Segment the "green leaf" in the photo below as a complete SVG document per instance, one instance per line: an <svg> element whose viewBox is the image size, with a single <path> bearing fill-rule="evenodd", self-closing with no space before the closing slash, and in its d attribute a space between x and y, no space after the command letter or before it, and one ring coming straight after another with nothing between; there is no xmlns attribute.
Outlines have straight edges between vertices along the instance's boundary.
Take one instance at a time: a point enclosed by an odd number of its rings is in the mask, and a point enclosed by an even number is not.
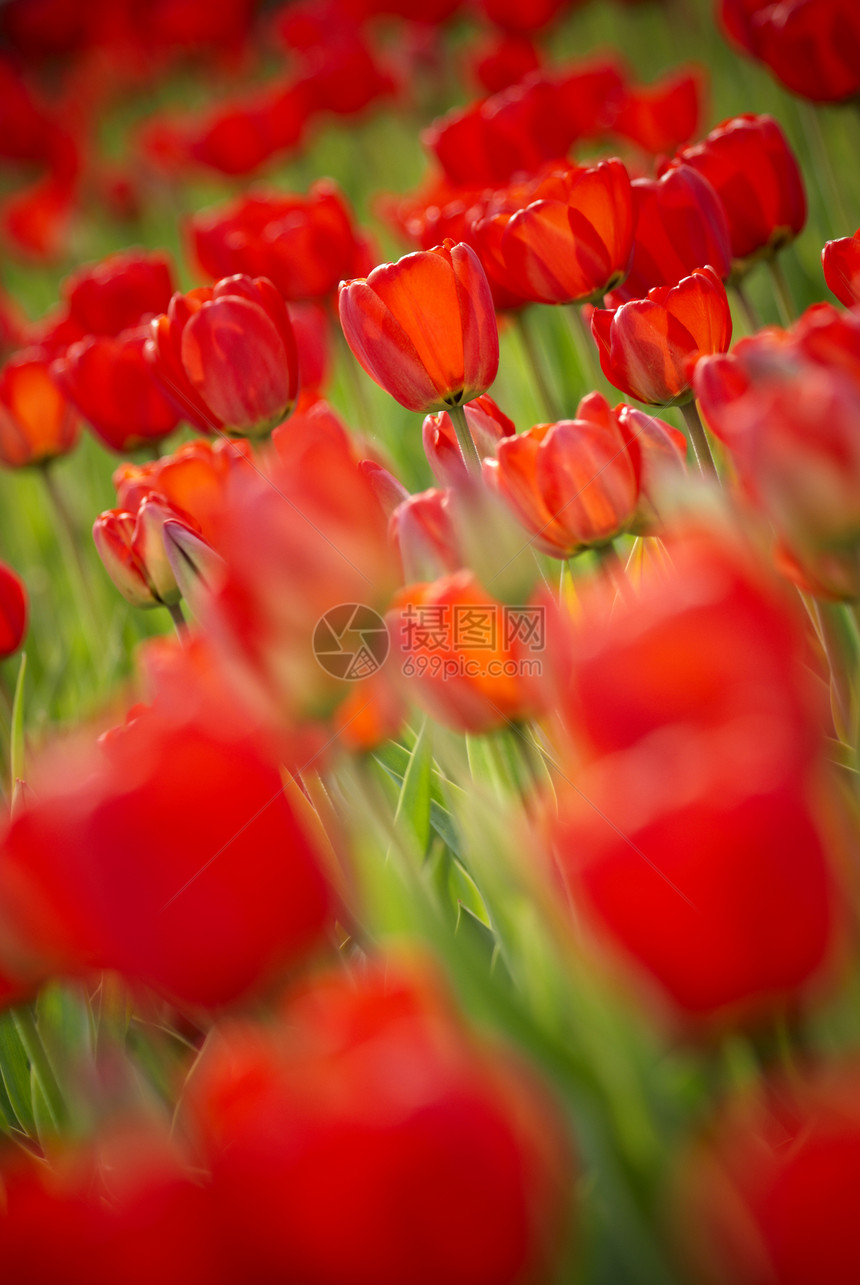
<svg viewBox="0 0 860 1285"><path fill-rule="evenodd" d="M403 778L394 819L395 824L407 823L422 855L426 853L430 843L431 823L430 817L431 805L431 776L432 762L426 720L422 725L411 754Z"/></svg>
<svg viewBox="0 0 860 1285"><path fill-rule="evenodd" d="M36 1127L33 1113L29 1063L11 1012L0 1014L0 1074L11 1107L18 1122L23 1130L32 1136L36 1136Z"/></svg>

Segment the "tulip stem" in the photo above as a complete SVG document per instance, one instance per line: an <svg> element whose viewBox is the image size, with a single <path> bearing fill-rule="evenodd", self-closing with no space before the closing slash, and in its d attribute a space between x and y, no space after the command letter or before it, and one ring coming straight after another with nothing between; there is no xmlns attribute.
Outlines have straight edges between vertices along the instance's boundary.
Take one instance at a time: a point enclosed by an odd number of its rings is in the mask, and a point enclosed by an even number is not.
<svg viewBox="0 0 860 1285"><path fill-rule="evenodd" d="M732 290L743 314L748 331L752 334L761 329L762 323L757 311L740 281L733 283Z"/></svg>
<svg viewBox="0 0 860 1285"><path fill-rule="evenodd" d="M704 479L719 481L719 476L706 434L694 400L690 400L680 406L694 454L698 467Z"/></svg>
<svg viewBox="0 0 860 1285"><path fill-rule="evenodd" d="M789 285L782 267L775 256L768 261L769 269L782 325L786 328L790 327L796 318L796 309Z"/></svg>
<svg viewBox="0 0 860 1285"><path fill-rule="evenodd" d="M593 389L601 384L602 374L597 357L597 352L591 332L585 320L581 305L573 304L565 308L569 321L583 380L587 386L590 382Z"/></svg>
<svg viewBox="0 0 860 1285"><path fill-rule="evenodd" d="M455 430L463 459L470 474L475 477L481 477L481 461L476 446L469 430L464 408L459 404L450 407L448 412Z"/></svg>
<svg viewBox="0 0 860 1285"><path fill-rule="evenodd" d="M551 387L543 363L542 357L530 328L530 322L526 316L526 310L522 309L516 315L516 325L525 354L527 363L531 368L533 378L539 394L539 399L542 403L544 412L552 422L557 422L562 416L561 408Z"/></svg>
<svg viewBox="0 0 860 1285"><path fill-rule="evenodd" d="M178 638L184 645L187 639L188 626L181 608L181 604L178 602L174 604L165 604L175 627Z"/></svg>

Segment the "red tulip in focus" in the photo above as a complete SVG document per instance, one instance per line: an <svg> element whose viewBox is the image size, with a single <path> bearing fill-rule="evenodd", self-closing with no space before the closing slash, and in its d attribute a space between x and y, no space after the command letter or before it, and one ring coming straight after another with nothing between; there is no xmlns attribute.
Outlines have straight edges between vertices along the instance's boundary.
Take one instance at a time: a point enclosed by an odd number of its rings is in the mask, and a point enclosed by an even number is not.
<svg viewBox="0 0 860 1285"><path fill-rule="evenodd" d="M822 252L822 261L825 280L832 293L848 308L860 302L860 229L851 237L847 237L827 242Z"/></svg>
<svg viewBox="0 0 860 1285"><path fill-rule="evenodd" d="M371 267L366 240L359 233L343 194L331 180L317 180L305 196L255 192L227 204L194 215L189 226L194 254L204 271L216 279L236 273L268 277L289 302L324 298L333 294L340 280L365 274Z"/></svg>
<svg viewBox="0 0 860 1285"><path fill-rule="evenodd" d="M696 1273L707 1266L707 1279L717 1285L812 1285L825 1281L849 1282L860 1278L860 1249L856 1234L857 1173L860 1168L860 1085L856 1065L831 1068L805 1080L765 1084L759 1094L736 1098L711 1124L709 1139L690 1150L679 1167L675 1208L678 1226L684 1225L686 1256Z"/></svg>
<svg viewBox="0 0 860 1285"><path fill-rule="evenodd" d="M68 347L64 356L51 365L51 375L59 388L87 421L99 439L112 450L123 453L164 438L176 429L180 417L172 401L166 398L144 353L150 331L146 325L116 335L97 333Z"/></svg>
<svg viewBox="0 0 860 1285"><path fill-rule="evenodd" d="M434 981L406 968L370 963L362 973L323 976L292 1000L278 1025L225 1024L213 1037L189 1081L186 1110L212 1170L214 1195L228 1239L228 1265L239 1276L262 1280L300 1280L305 1285L403 1285L515 1285L543 1278L561 1239L571 1161L563 1124L553 1104L525 1067L502 1047L482 1047L471 1036Z"/></svg>
<svg viewBox="0 0 860 1285"><path fill-rule="evenodd" d="M496 377L499 357L497 324L489 284L476 254L467 246L447 239L442 245L375 268L367 278L340 283L338 302L341 323L349 346L367 374L407 409L425 413L462 405L485 393Z"/></svg>
<svg viewBox="0 0 860 1285"><path fill-rule="evenodd" d="M426 417L423 427L423 445L431 469L439 484L446 487L456 487L466 479L467 471L450 416L444 411ZM474 442L479 458L494 457L501 441L516 434L514 422L508 418L489 395L484 395L464 405L467 426Z"/></svg>
<svg viewBox="0 0 860 1285"><path fill-rule="evenodd" d="M80 431L80 422L76 413L51 379L49 356L41 350L34 348L25 350L8 361L0 372L0 461L12 468L44 463L71 450L76 444Z"/></svg>
<svg viewBox="0 0 860 1285"><path fill-rule="evenodd" d="M467 732L484 732L536 715L534 677L541 672L544 609L540 604L508 608L490 596L470 571L462 570L432 582L409 585L395 596L387 618L394 653L392 660L399 668L404 696L416 700L443 724Z"/></svg>
<svg viewBox="0 0 860 1285"><path fill-rule="evenodd" d="M805 190L797 161L779 124L770 116L745 114L720 123L703 141L679 151L676 161L693 167L710 182L722 202L728 220L735 274L742 275L761 257L770 257L795 238L805 225L807 210Z"/></svg>
<svg viewBox="0 0 860 1285"><path fill-rule="evenodd" d="M28 603L24 584L11 568L0 561L0 659L5 659L18 650L22 644L27 629Z"/></svg>
<svg viewBox="0 0 860 1285"><path fill-rule="evenodd" d="M633 142L650 155L670 153L696 135L703 112L703 76L700 70L680 69L669 74L653 85L628 87L619 95L617 106L611 107L607 115L607 127L615 135Z"/></svg>
<svg viewBox="0 0 860 1285"><path fill-rule="evenodd" d="M592 332L598 347L601 366L608 380L621 390L646 403L661 405L691 400L693 370L702 355L726 352L731 339L732 319L725 290L713 268L707 266L682 279L676 286L652 288L645 299L631 301L614 310L595 309L592 315Z"/></svg>
<svg viewBox="0 0 860 1285"><path fill-rule="evenodd" d="M612 412L602 395L593 392L581 401L575 419L538 425L524 433L500 441L495 460L484 460L485 475L532 537L536 547L563 560L589 547L601 547L629 529L647 528L653 513L649 491L658 483L661 469L681 470L687 446L680 432L644 412L623 406Z"/></svg>
<svg viewBox="0 0 860 1285"><path fill-rule="evenodd" d="M185 418L203 430L223 430L253 437L264 436L290 412L298 391L298 359L294 335L284 301L268 279L236 275L221 280L212 288L202 288L173 296L166 314L153 321L146 354L160 383Z"/></svg>
<svg viewBox="0 0 860 1285"><path fill-rule="evenodd" d="M493 248L495 258L505 266L505 282L514 292L531 301L555 304L601 300L605 293L619 284L626 276L632 247L634 228L630 179L622 162L614 158L590 168L555 169L534 183L500 194L500 213L491 204L486 217L474 227L478 245Z"/></svg>
<svg viewBox="0 0 860 1285"><path fill-rule="evenodd" d="M555 856L578 918L587 917L598 940L679 1014L713 1016L765 1010L820 979L838 941L836 886L816 801L816 765L821 711L806 670L804 637L796 608L725 535L688 538L672 544L673 574L648 584L639 600L617 606L611 617L587 619L564 658L572 676L565 716L585 760L575 769L578 794L570 793L555 829Z"/></svg>
<svg viewBox="0 0 860 1285"><path fill-rule="evenodd" d="M78 326L84 335L115 336L166 311L175 288L171 264L164 253L132 250L111 255L96 264L79 269L63 283L61 293L67 305L69 319Z"/></svg>
<svg viewBox="0 0 860 1285"><path fill-rule="evenodd" d="M218 1008L257 993L324 943L335 904L328 881L284 794L280 767L241 722L223 687L217 700L206 686L187 680L168 711L145 709L106 743L97 761L90 752L56 762L28 805L17 811L0 845L0 882L7 933L23 976L34 970L73 971L92 966L112 968L180 1004Z"/></svg>
<svg viewBox="0 0 860 1285"><path fill-rule="evenodd" d="M209 1189L193 1171L190 1157L185 1157L158 1124L116 1120L86 1145L65 1148L52 1167L21 1150L5 1156L0 1171L4 1198L0 1214L0 1254L10 1278L40 1285L62 1280L68 1285L110 1285L120 1279L128 1285L147 1285L157 1279L164 1285L228 1285L219 1254L219 1230Z"/></svg>
<svg viewBox="0 0 860 1285"><path fill-rule="evenodd" d="M728 225L721 201L708 181L690 166L678 165L668 169L657 179L635 179L632 184L633 214L635 229L631 267L626 279L613 289L608 305L614 307L632 299L643 298L654 286L673 286L695 269L710 265L724 282L731 272L731 252Z"/></svg>

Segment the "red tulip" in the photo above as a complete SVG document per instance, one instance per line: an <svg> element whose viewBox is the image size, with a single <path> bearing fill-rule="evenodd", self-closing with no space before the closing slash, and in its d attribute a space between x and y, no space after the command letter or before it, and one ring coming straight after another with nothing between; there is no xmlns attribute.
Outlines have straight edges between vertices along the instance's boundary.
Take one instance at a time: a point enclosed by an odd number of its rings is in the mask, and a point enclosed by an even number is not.
<svg viewBox="0 0 860 1285"><path fill-rule="evenodd" d="M704 1270L714 1285L807 1285L820 1281L851 1281L860 1276L860 1255L856 1234L856 1177L860 1163L860 1123L857 1067L849 1062L791 1081L760 1084L756 1092L734 1098L710 1123L708 1137L687 1153L677 1172L673 1214L689 1233L688 1258L695 1275Z"/></svg>
<svg viewBox="0 0 860 1285"><path fill-rule="evenodd" d="M300 1280L307 1285L333 1285L346 1279L360 1285L512 1285L545 1278L558 1251L571 1158L557 1109L511 1052L502 1047L481 1047L465 1029L436 983L404 968L371 963L363 973L324 976L295 997L275 1026L224 1025L207 1047L188 1086L186 1109L212 1170L214 1193L229 1240L228 1262L236 1274L263 1280Z"/></svg>
<svg viewBox="0 0 860 1285"><path fill-rule="evenodd" d="M0 845L0 881L9 939L16 942L20 970L78 971L91 966L112 968L182 1005L218 1008L260 992L323 943L332 921L334 898L319 861L284 794L280 767L239 715L235 700L214 677L207 686L197 681L189 659L183 685L174 690L169 708L146 709L104 743L99 759L80 747L46 767L35 798L16 813Z"/></svg>
<svg viewBox="0 0 860 1285"><path fill-rule="evenodd" d="M529 4L521 0L479 0L478 7L485 18L504 30L518 32L538 32L546 28L567 8L572 7L571 0L530 0Z"/></svg>
<svg viewBox="0 0 860 1285"><path fill-rule="evenodd" d="M183 415L201 429L222 429L250 436L263 436L287 416L296 398L298 382L298 359L292 327L283 300L269 280L238 275L221 280L213 287L174 295L166 314L152 322L147 354L157 378Z"/></svg>
<svg viewBox="0 0 860 1285"><path fill-rule="evenodd" d="M853 0L783 0L778 4L772 3L752 17L754 52L788 89L814 102L842 102L855 98L860 92L860 15Z"/></svg>
<svg viewBox="0 0 860 1285"><path fill-rule="evenodd" d="M589 547L600 547L632 527L643 524L650 507L645 482L655 487L661 463L679 470L687 448L683 435L651 416L624 406L611 411L604 398L595 393L581 400L575 419L540 425L500 442L495 460L485 460L485 475L528 531L537 547L563 560Z"/></svg>
<svg viewBox="0 0 860 1285"><path fill-rule="evenodd" d="M238 272L270 278L289 302L322 298L332 294L341 280L370 270L366 241L359 234L352 214L340 190L329 180L319 180L311 186L307 196L257 193L239 198L229 204L196 214L191 220L190 231L194 253L204 270L216 279Z"/></svg>
<svg viewBox="0 0 860 1285"><path fill-rule="evenodd" d="M399 555L405 581L430 580L461 569L464 561L458 542L449 507L450 493L437 489L431 489L421 493L410 495L397 506L391 514L389 526L390 537Z"/></svg>
<svg viewBox="0 0 860 1285"><path fill-rule="evenodd" d="M71 450L77 442L80 430L80 421L69 403L51 379L49 358L40 349L27 349L8 361L0 372L0 460L9 467L42 464Z"/></svg>
<svg viewBox="0 0 860 1285"><path fill-rule="evenodd" d="M0 659L6 659L20 648L27 630L28 606L27 594L23 583L11 568L0 561Z"/></svg>
<svg viewBox="0 0 860 1285"><path fill-rule="evenodd" d="M634 227L630 181L624 165L615 158L591 168L557 170L525 188L521 195L513 188L496 215L491 205L487 217L474 227L479 246L490 236L497 242L497 254L507 271L505 281L515 293L535 302L554 303L596 301L622 281L627 272L632 247Z"/></svg>
<svg viewBox="0 0 860 1285"><path fill-rule="evenodd" d="M165 1285L227 1285L219 1253L218 1226L209 1188L193 1170L191 1162L156 1124L116 1120L86 1143L65 1144L50 1166L43 1160L35 1160L23 1149L3 1157L2 1180L4 1199L0 1216L0 1252L10 1276L38 1285L61 1279L69 1285L108 1285L120 1278L129 1285L144 1285L156 1278Z"/></svg>
<svg viewBox="0 0 860 1285"><path fill-rule="evenodd" d="M470 60L471 75L488 94L498 93L518 83L527 75L540 67L540 54L529 36L505 33L492 37L471 53Z"/></svg>
<svg viewBox="0 0 860 1285"><path fill-rule="evenodd" d="M507 722L533 717L537 711L534 678L541 668L543 606L538 605L514 608L504 606L485 591L470 571L462 570L432 582L409 585L395 596L387 618L405 697L419 701L438 720L461 731L482 732L506 726ZM529 619L534 627L525 640L514 628L515 619Z"/></svg>
<svg viewBox="0 0 860 1285"><path fill-rule="evenodd" d="M807 210L804 185L797 161L778 123L771 116L746 114L732 118L720 124L701 142L682 150L675 159L698 170L712 185L722 202L728 220L735 273L742 274L761 256L771 256L795 238L805 225Z"/></svg>
<svg viewBox="0 0 860 1285"><path fill-rule="evenodd" d="M847 307L860 303L860 228L853 236L827 242L822 252L822 261L825 280L832 293Z"/></svg>
<svg viewBox="0 0 860 1285"><path fill-rule="evenodd" d="M86 335L116 336L166 311L174 290L172 267L165 253L131 250L111 255L97 264L79 269L62 284L61 293L67 305L69 318Z"/></svg>
<svg viewBox="0 0 860 1285"><path fill-rule="evenodd" d="M443 487L457 487L467 478L467 471L450 416L443 411L426 417L423 427L424 450L434 476ZM515 425L500 409L488 394L464 405L467 426L480 458L493 457L501 441L516 434Z"/></svg>
<svg viewBox="0 0 860 1285"><path fill-rule="evenodd" d="M592 330L599 352L601 367L608 380L623 391L649 404L683 403L691 398L693 371L698 360L705 354L725 352L729 345L732 331L731 315L725 289L713 269L709 266L695 271L673 287L658 287L649 291L645 299L631 301L614 310L595 309L592 315Z"/></svg>
<svg viewBox="0 0 860 1285"><path fill-rule="evenodd" d="M612 133L633 142L652 155L672 152L696 135L703 112L703 73L699 70L678 69L652 85L628 87L618 97L617 105L608 109L606 125Z"/></svg>
<svg viewBox="0 0 860 1285"><path fill-rule="evenodd" d="M176 429L180 419L173 403L165 397L144 352L150 333L147 325L116 335L94 335L69 347L64 356L51 365L51 374L56 384L91 426L96 435L112 450L123 453L162 439Z"/></svg>
<svg viewBox="0 0 860 1285"><path fill-rule="evenodd" d="M609 304L613 308L631 299L642 298L655 286L673 286L695 269L711 265L722 280L727 280L731 270L731 252L727 220L720 200L706 178L688 166L680 165L666 170L659 179L635 179L632 184L633 212L635 231L631 267L626 279L613 289Z"/></svg>
<svg viewBox="0 0 860 1285"><path fill-rule="evenodd" d="M487 391L498 373L498 336L493 303L486 276L474 252L468 246L447 240L430 251L410 254L393 264L381 264L366 278L341 283L338 296L340 319L348 344L367 374L406 408L426 413L469 402Z"/></svg>
<svg viewBox="0 0 860 1285"><path fill-rule="evenodd" d="M162 531L166 520L178 520L176 512L157 495L149 494L144 497L135 513L116 509L101 513L93 526L93 537L100 557L114 584L128 601L137 607L171 606L179 602L181 594L166 552Z"/></svg>

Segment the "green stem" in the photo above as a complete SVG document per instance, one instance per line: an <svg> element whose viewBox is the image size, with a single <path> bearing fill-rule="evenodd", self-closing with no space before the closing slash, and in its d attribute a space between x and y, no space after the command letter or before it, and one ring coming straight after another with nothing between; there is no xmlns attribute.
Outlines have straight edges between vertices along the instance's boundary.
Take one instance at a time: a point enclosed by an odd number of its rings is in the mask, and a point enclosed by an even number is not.
<svg viewBox="0 0 860 1285"><path fill-rule="evenodd" d="M482 473L481 460L469 429L464 407L459 404L449 407L448 412L455 430L462 455L468 472L475 478L480 478Z"/></svg>
<svg viewBox="0 0 860 1285"><path fill-rule="evenodd" d="M40 1036L34 1014L28 1006L14 1009L13 1017L14 1023L35 1078L43 1094L54 1128L59 1131L66 1116L66 1105Z"/></svg>
<svg viewBox="0 0 860 1285"><path fill-rule="evenodd" d="M516 315L516 325L525 355L545 413L551 422L556 422L562 418L562 412L557 398L550 385L543 362L543 358L531 329L531 323L526 315L527 309L521 309Z"/></svg>
<svg viewBox="0 0 860 1285"><path fill-rule="evenodd" d="M187 640L187 635L188 627L179 601L177 603L170 605L165 604L168 611L174 624L180 642L184 645Z"/></svg>
<svg viewBox="0 0 860 1285"><path fill-rule="evenodd" d="M573 304L565 307L584 383L595 388L602 382L602 373L597 356L597 352L591 332L585 320L581 306Z"/></svg>
<svg viewBox="0 0 860 1285"><path fill-rule="evenodd" d="M751 335L761 329L762 323L757 311L741 282L737 281L731 286L734 295L742 311L747 328Z"/></svg>
<svg viewBox="0 0 860 1285"><path fill-rule="evenodd" d="M789 328L796 318L797 312L790 288L781 264L775 256L768 260L768 265L781 322L785 328Z"/></svg>
<svg viewBox="0 0 860 1285"><path fill-rule="evenodd" d="M702 423L694 399L680 406L688 432L694 455L699 469L704 479L709 480L719 481L719 477L704 427Z"/></svg>

